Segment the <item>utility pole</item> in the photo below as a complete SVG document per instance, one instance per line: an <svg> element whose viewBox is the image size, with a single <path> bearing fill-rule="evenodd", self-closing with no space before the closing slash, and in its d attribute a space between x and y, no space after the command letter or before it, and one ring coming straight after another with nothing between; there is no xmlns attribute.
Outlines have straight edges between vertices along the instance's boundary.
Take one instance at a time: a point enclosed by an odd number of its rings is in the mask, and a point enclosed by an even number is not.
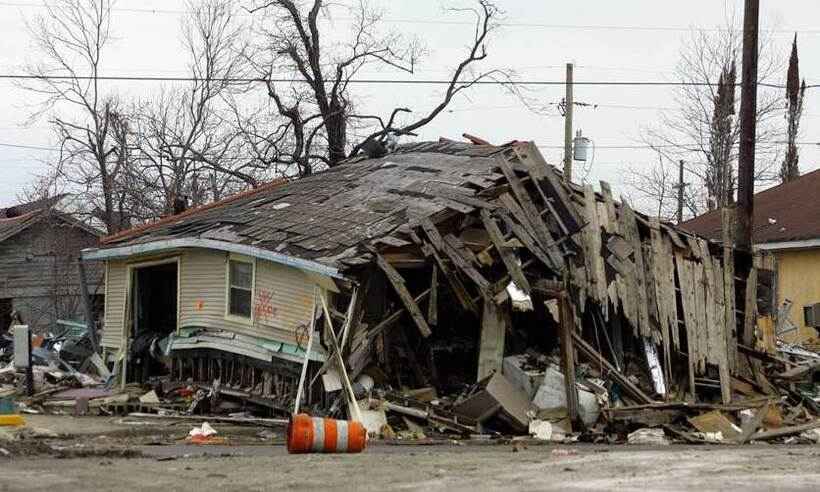
<svg viewBox="0 0 820 492"><path fill-rule="evenodd" d="M755 156L757 93L759 0L745 0L743 31L742 82L740 116L740 137L738 183L738 204L736 244L738 248L752 251L753 205Z"/></svg>
<svg viewBox="0 0 820 492"><path fill-rule="evenodd" d="M566 63L566 84L565 107L565 120L564 165L563 169L564 179L569 184L572 179L572 171L573 155L572 150L573 128L573 63Z"/></svg>
<svg viewBox="0 0 820 492"><path fill-rule="evenodd" d="M677 225L681 224L683 220L684 189L689 184L684 182L684 160L679 160L679 179L678 184L673 187L677 189Z"/></svg>

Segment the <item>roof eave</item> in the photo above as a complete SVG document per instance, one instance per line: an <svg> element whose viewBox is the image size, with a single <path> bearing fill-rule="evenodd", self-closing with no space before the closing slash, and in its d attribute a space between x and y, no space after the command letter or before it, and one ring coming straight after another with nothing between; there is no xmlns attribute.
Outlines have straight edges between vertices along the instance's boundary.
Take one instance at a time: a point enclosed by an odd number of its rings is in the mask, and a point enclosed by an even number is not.
<svg viewBox="0 0 820 492"><path fill-rule="evenodd" d="M762 243L755 244L755 248L764 251L771 251L792 250L805 249L820 248L820 238L814 238L812 239L808 239L788 241L782 241Z"/></svg>
<svg viewBox="0 0 820 492"><path fill-rule="evenodd" d="M184 248L202 248L230 252L267 260L301 270L343 280L349 280L336 268L317 262L278 253L250 245L200 238L176 238L108 248L89 248L82 251L83 260L95 261L121 259L143 254L160 252Z"/></svg>

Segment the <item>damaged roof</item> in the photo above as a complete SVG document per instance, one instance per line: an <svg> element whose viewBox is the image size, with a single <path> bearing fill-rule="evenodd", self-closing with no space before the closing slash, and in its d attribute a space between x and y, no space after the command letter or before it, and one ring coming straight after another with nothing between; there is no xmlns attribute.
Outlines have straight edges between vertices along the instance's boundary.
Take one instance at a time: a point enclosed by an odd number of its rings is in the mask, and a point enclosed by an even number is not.
<svg viewBox="0 0 820 492"><path fill-rule="evenodd" d="M802 240L820 238L820 169L803 175L793 181L773 187L755 194L754 198L753 241L756 244ZM690 232L714 239L721 239L721 210L714 210L683 223L681 227Z"/></svg>
<svg viewBox="0 0 820 492"><path fill-rule="evenodd" d="M24 231L30 227L38 223L44 218L49 216L58 218L69 225L81 228L97 236L101 235L98 231L80 222L69 215L59 211L57 207L60 201L68 195L61 194L50 197L11 206L0 210L0 243Z"/></svg>
<svg viewBox="0 0 820 492"><path fill-rule="evenodd" d="M494 169L497 165L493 157L508 147L442 141L417 143L401 146L394 152L380 158L356 157L339 166L298 180L270 185L238 195L217 203L129 230L103 239L101 249L136 245L172 239L198 238L251 246L277 253L313 261L336 268L362 263L361 255L365 253L364 244L382 241L387 244L402 245L408 242L393 234L409 232L408 224L424 217L430 217L448 208L467 213L475 208L464 202L483 190L494 186L505 177Z"/></svg>

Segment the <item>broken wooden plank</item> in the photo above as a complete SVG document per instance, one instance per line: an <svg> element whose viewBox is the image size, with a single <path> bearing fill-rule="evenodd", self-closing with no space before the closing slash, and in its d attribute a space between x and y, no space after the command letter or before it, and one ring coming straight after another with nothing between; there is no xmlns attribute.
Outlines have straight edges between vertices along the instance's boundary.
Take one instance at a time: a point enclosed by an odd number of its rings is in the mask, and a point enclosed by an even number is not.
<svg viewBox="0 0 820 492"><path fill-rule="evenodd" d="M624 198L622 196L620 220L619 226L625 241L632 246L634 262L626 264L629 274L625 277L626 293L624 300L624 311L633 328L636 335L651 337L651 327L649 323L647 289L645 275L645 268L643 256L643 250L635 214Z"/></svg>
<svg viewBox="0 0 820 492"><path fill-rule="evenodd" d="M401 276L380 254L375 253L377 264L385 274L402 302L414 321L421 335L426 338L432 334L431 330L414 299L406 288L404 280Z"/></svg>
<svg viewBox="0 0 820 492"><path fill-rule="evenodd" d="M607 284L602 253L601 227L598 217L595 193L591 185L585 185L584 190L584 218L588 224L582 230L584 257L588 271L589 289L593 297L599 304L605 320L609 319L607 296Z"/></svg>
<svg viewBox="0 0 820 492"><path fill-rule="evenodd" d="M505 265L510 276L518 287L528 295L530 291L530 285L525 277L517 258L512 249L506 246L503 235L495 221L487 210L481 210L480 214L486 230L492 242Z"/></svg>
<svg viewBox="0 0 820 492"><path fill-rule="evenodd" d="M510 322L505 309L498 305L491 299L485 299L483 303L483 312L481 322L480 344L479 346L477 380L480 381L489 376L494 372L501 372L505 343L505 336Z"/></svg>
<svg viewBox="0 0 820 492"><path fill-rule="evenodd" d="M403 309L398 309L386 317L367 332L367 338L372 339L397 322L406 311ZM431 294L431 289L427 289L414 298L414 300L418 305Z"/></svg>
<svg viewBox="0 0 820 492"><path fill-rule="evenodd" d="M574 314L566 293L564 292L558 297L559 307L559 328L561 368L564 375L564 380L566 396L567 411L572 427L582 425L579 413L579 404L575 373L576 369L575 364L575 353L573 341L573 336L575 332Z"/></svg>
<svg viewBox="0 0 820 492"><path fill-rule="evenodd" d="M430 293L428 305L428 324L433 326L437 325L438 317L438 269L435 263L432 267L431 282Z"/></svg>
<svg viewBox="0 0 820 492"><path fill-rule="evenodd" d="M491 297L490 284L481 273L477 271L463 249L459 247L459 243L456 237L451 234L447 234L444 238L443 243L433 245L442 252L452 261L455 266L474 282L479 291L487 297Z"/></svg>
<svg viewBox="0 0 820 492"><path fill-rule="evenodd" d="M512 190L520 205L525 219L529 224L536 240L547 252L553 245L553 240L547 227L543 221L539 211L533 202L531 197L507 161L502 158L498 158L497 160L510 185ZM557 265L562 265L559 261Z"/></svg>
<svg viewBox="0 0 820 492"><path fill-rule="evenodd" d="M608 372L608 376L616 380L622 387L625 393L632 398L641 403L648 404L654 404L654 400L647 395L616 368L601 354L585 341L577 331L572 332L574 344L578 351L592 363L596 365L602 365Z"/></svg>
<svg viewBox="0 0 820 492"><path fill-rule="evenodd" d="M464 309L472 312L478 315L478 311L476 306L461 279L453 272L450 269L432 245L423 243L419 237L414 233L411 237L420 243L422 251L427 257L432 257L444 276L447 280L454 294ZM431 242L435 240L443 242L439 232L429 219L425 218L419 222L428 238Z"/></svg>
<svg viewBox="0 0 820 492"><path fill-rule="evenodd" d="M817 419L809 423L800 425L786 427L765 431L757 432L750 437L750 440L767 440L775 438L788 436L797 434L820 427L820 419Z"/></svg>
<svg viewBox="0 0 820 492"><path fill-rule="evenodd" d="M544 249L537 242L533 235L532 230L526 217L511 195L504 193L499 198L506 208L500 210L498 214L512 232L524 245L531 253L535 256L548 268L557 272L561 272L562 268L555 267L562 265L562 259L559 251L555 248Z"/></svg>

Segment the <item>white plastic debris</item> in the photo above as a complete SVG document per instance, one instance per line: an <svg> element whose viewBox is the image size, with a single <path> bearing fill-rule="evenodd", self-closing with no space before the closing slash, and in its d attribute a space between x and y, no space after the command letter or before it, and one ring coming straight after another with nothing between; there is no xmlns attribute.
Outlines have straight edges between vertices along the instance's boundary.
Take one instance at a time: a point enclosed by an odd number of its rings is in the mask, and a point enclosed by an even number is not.
<svg viewBox="0 0 820 492"><path fill-rule="evenodd" d="M551 440L553 432L552 431L552 425L550 422L541 420L534 420L529 423L529 434L536 439L547 441Z"/></svg>
<svg viewBox="0 0 820 492"><path fill-rule="evenodd" d="M721 431L715 432L694 432L691 434L695 437L707 442L718 443L724 441L724 437Z"/></svg>
<svg viewBox="0 0 820 492"><path fill-rule="evenodd" d="M801 438L812 442L820 445L820 429L816 428L815 429L811 429L807 431L802 432L800 435Z"/></svg>
<svg viewBox="0 0 820 492"><path fill-rule="evenodd" d="M216 430L206 422L199 427L195 427L189 432L189 436L193 437L200 436L206 437L217 434Z"/></svg>
<svg viewBox="0 0 820 492"><path fill-rule="evenodd" d="M534 310L531 297L518 287L514 282L511 282L507 285L506 290L512 302L512 306L515 311L526 312Z"/></svg>
<svg viewBox="0 0 820 492"><path fill-rule="evenodd" d="M642 428L629 434L627 440L629 444L656 445L669 445L670 443L666 438L663 429L657 428Z"/></svg>

